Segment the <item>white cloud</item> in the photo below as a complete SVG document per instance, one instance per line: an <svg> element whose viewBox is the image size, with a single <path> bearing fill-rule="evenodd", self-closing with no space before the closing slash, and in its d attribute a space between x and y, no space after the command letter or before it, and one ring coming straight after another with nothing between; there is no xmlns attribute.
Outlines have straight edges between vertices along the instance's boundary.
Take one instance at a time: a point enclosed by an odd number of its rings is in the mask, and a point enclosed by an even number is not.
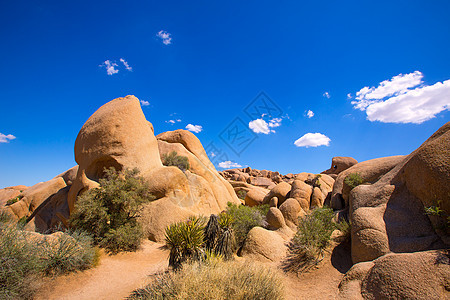
<svg viewBox="0 0 450 300"><path fill-rule="evenodd" d="M141 105L144 106L149 106L150 105L149 101L141 100L140 101Z"/></svg>
<svg viewBox="0 0 450 300"><path fill-rule="evenodd" d="M270 120L268 126L272 128L278 127L281 126L282 119L280 118L274 118Z"/></svg>
<svg viewBox="0 0 450 300"><path fill-rule="evenodd" d="M9 143L9 141L15 139L16 137L14 135L10 134L7 135L0 133L0 143Z"/></svg>
<svg viewBox="0 0 450 300"><path fill-rule="evenodd" d="M216 154L213 152L211 152L210 155L212 158L216 157Z"/></svg>
<svg viewBox="0 0 450 300"><path fill-rule="evenodd" d="M117 67L118 65L116 63L109 60L107 60L102 64L101 63L100 67L105 67L108 75L112 75L117 73L120 71L114 67Z"/></svg>
<svg viewBox="0 0 450 300"><path fill-rule="evenodd" d="M126 61L122 58L120 58L120 60L123 64L125 68L129 71L132 71L132 67L130 67L127 61Z"/></svg>
<svg viewBox="0 0 450 300"><path fill-rule="evenodd" d="M231 161L223 161L225 162L221 162L217 165L221 168L227 169L232 168L239 168L243 167L239 164Z"/></svg>
<svg viewBox="0 0 450 300"><path fill-rule="evenodd" d="M329 144L331 140L326 136L320 133L307 133L300 138L295 141L294 144L298 147L312 147L325 146L329 146Z"/></svg>
<svg viewBox="0 0 450 300"><path fill-rule="evenodd" d="M308 118L312 118L314 116L314 112L310 110L308 110L306 115L307 115Z"/></svg>
<svg viewBox="0 0 450 300"><path fill-rule="evenodd" d="M356 100L351 102L355 108L366 112L368 121L379 121L385 123L411 123L420 124L435 117L440 112L450 109L450 80L439 82L430 86L424 86L422 80L423 76L421 72L416 71L409 74L402 74L395 76L390 80L383 81L377 88L371 88L365 87L356 94Z"/></svg>
<svg viewBox="0 0 450 300"><path fill-rule="evenodd" d="M351 99L352 98L352 94L350 93L347 94L347 99Z"/></svg>
<svg viewBox="0 0 450 300"><path fill-rule="evenodd" d="M198 125L188 124L186 127L186 129L192 132L198 133L202 131L202 126Z"/></svg>
<svg viewBox="0 0 450 300"><path fill-rule="evenodd" d="M249 122L249 127L253 132L258 133L268 134L276 131L269 129L269 125L265 120L261 119L257 119Z"/></svg>
<svg viewBox="0 0 450 300"><path fill-rule="evenodd" d="M171 40L172 40L171 34L166 31L162 30L157 33L157 36L162 39L163 44L167 45L171 44Z"/></svg>
<svg viewBox="0 0 450 300"><path fill-rule="evenodd" d="M324 94L323 92L323 96L329 99L330 99L331 95L330 96L329 92L325 92Z"/></svg>
<svg viewBox="0 0 450 300"><path fill-rule="evenodd" d="M181 119L172 119L170 120L164 122L174 125L172 124L174 124L178 122L181 122Z"/></svg>

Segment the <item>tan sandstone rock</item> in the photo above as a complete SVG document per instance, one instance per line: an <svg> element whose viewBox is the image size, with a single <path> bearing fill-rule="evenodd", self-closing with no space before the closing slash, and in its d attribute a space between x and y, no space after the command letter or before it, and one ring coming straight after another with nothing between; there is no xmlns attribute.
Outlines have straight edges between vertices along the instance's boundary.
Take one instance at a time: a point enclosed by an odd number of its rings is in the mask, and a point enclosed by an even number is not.
<svg viewBox="0 0 450 300"><path fill-rule="evenodd" d="M244 244L241 253L240 253L242 257L247 258L263 262L268 262L279 261L285 257L287 249L287 247L285 244L285 240L275 231L268 230L261 227L255 227L250 230Z"/></svg>
<svg viewBox="0 0 450 300"><path fill-rule="evenodd" d="M251 207L254 206L261 205L263 202L264 198L266 195L268 191L266 189L262 189L257 187L253 187L255 188L250 189L247 193L244 200L246 205Z"/></svg>
<svg viewBox="0 0 450 300"><path fill-rule="evenodd" d="M278 208L274 207L270 207L270 208L266 216L266 220L270 226L276 229L286 226L286 224L282 213Z"/></svg>
<svg viewBox="0 0 450 300"><path fill-rule="evenodd" d="M432 221L426 214L424 209L428 204L430 194L423 194L411 191L409 187L417 185L425 188L422 184L422 177L441 175L441 183L440 187L444 192L438 200L444 208L448 204L450 198L445 196L450 190L449 178L450 170L450 165L440 163L446 159L450 150L450 123L447 123L415 151L403 159L391 170L374 183L370 185L359 185L350 192L349 203L349 218L352 225L352 258L354 263L371 260L390 252L402 253L407 252L416 252L449 247L448 232L439 230L439 227L433 226ZM410 164L417 164L416 156L428 152L426 167L422 166L424 172L421 177L409 176Z"/></svg>
<svg viewBox="0 0 450 300"><path fill-rule="evenodd" d="M290 184L285 182L281 182L271 189L269 193L265 196L263 204L267 204L269 203L271 198L273 197L277 197L278 199L278 205L280 205L285 201L286 197L290 191L291 190L291 186Z"/></svg>
<svg viewBox="0 0 450 300"><path fill-rule="evenodd" d="M353 266L346 274L339 287L340 293L340 299L417 299L429 300L449 299L450 295L450 262L447 254L442 253L442 251L429 251L422 252L395 254L393 253L387 254L371 262L359 263Z"/></svg>
<svg viewBox="0 0 450 300"><path fill-rule="evenodd" d="M326 174L330 175L333 174L337 175L343 171L357 164L358 162L357 160L351 157L333 157L332 159L332 163L330 169L327 170L322 172L322 174Z"/></svg>
<svg viewBox="0 0 450 300"><path fill-rule="evenodd" d="M280 205L279 209L284 217L286 223L289 227L293 228L297 226L299 222L299 217L304 215L305 213L304 211L297 200L293 198L288 198Z"/></svg>

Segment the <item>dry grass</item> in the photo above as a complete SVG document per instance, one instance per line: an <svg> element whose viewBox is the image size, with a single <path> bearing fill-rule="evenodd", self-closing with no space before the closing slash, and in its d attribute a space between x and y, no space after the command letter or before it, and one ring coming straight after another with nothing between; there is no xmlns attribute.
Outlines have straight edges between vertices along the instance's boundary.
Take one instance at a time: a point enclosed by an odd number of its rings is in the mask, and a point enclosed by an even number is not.
<svg viewBox="0 0 450 300"><path fill-rule="evenodd" d="M184 264L181 270L174 272L168 272L157 277L153 283L142 289L137 290L127 299L180 299L205 300L209 299L220 300L234 300L283 299L284 289L280 275L268 267L253 263L238 261L216 261L212 263L205 264L197 263Z"/></svg>

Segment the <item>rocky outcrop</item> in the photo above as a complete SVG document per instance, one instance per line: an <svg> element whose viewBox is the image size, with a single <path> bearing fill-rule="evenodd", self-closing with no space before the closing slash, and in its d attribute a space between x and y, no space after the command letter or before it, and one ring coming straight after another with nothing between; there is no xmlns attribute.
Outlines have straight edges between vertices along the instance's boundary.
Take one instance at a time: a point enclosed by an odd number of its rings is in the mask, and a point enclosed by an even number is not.
<svg viewBox="0 0 450 300"><path fill-rule="evenodd" d="M73 211L78 196L85 191L98 186L99 179L103 177L105 168L113 167L117 170L138 168L142 177L148 182L151 193L156 197L155 201L146 205L142 214L141 221L145 232L150 239L161 242L164 238L164 230L171 223L185 219L191 215L200 214L206 215L220 213L226 206L227 202L240 203L229 183L220 176L208 158L198 138L189 131L179 130L163 133L155 137L152 124L146 120L137 98L133 96L129 96L122 98L117 98L99 108L87 121L80 130L75 143L75 159L79 166L76 177L73 177L74 170L63 173L60 178L66 177L68 181L73 181L67 195L69 212ZM162 165L161 156L175 150L178 154L188 158L190 165L190 170L184 172L176 167L166 167ZM60 202L61 195L51 203ZM55 207L48 210L56 213Z"/></svg>
<svg viewBox="0 0 450 300"><path fill-rule="evenodd" d="M392 161L386 164L385 171L395 165L392 169L372 184L364 184L356 187L349 193L349 218L352 225L352 258L354 263L373 260L385 254L392 252L400 253L405 252L413 252L444 248L450 245L448 229L448 224L444 223L444 230L439 229L442 222L446 222L444 215L431 219L425 212L424 208L432 205L439 206L448 216L450 203L450 160L450 122L442 127L416 150L406 157L402 158L387 158ZM358 169L363 174L365 169ZM400 163L395 162L400 159Z"/></svg>
<svg viewBox="0 0 450 300"><path fill-rule="evenodd" d="M444 253L440 251L429 251L423 252L395 254L393 253L387 254L373 261L360 263L353 266L346 274L339 286L340 296L341 299L419 299L427 300L437 299L449 299L450 295L450 264L448 253Z"/></svg>
<svg viewBox="0 0 450 300"><path fill-rule="evenodd" d="M18 185L20 186L5 187L7 188L0 189L0 207L6 205L7 201L20 196L24 190L25 190L29 187L22 185Z"/></svg>
<svg viewBox="0 0 450 300"><path fill-rule="evenodd" d="M334 178L340 173L345 170L357 164L358 162L357 160L351 157L333 157L332 160L331 167L327 170L322 172L321 174L326 174L331 176Z"/></svg>
<svg viewBox="0 0 450 300"><path fill-rule="evenodd" d="M357 172L365 184L371 184L379 180L381 176L382 176L392 169L403 160L406 156L393 156L391 157L386 157L369 160L357 164L347 169L339 174L334 183L331 196L331 208L338 210L343 209L348 207L349 194L351 189L344 181L347 176Z"/></svg>

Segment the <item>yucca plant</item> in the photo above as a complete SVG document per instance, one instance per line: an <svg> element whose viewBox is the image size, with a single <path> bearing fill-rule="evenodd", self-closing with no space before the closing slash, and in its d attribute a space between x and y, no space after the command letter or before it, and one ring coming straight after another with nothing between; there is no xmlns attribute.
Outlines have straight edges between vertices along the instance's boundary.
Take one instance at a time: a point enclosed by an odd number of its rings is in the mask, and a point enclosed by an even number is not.
<svg viewBox="0 0 450 300"><path fill-rule="evenodd" d="M225 260L228 260L233 258L234 250L235 252L236 244L233 229L231 228L226 228L225 230L221 230L223 231L218 239L215 251L217 254L222 255Z"/></svg>
<svg viewBox="0 0 450 300"><path fill-rule="evenodd" d="M218 221L218 217L216 215L212 214L211 214L208 222L206 226L204 231L205 237L205 246L207 250L212 250L216 247L217 240L221 232L221 229Z"/></svg>
<svg viewBox="0 0 450 300"><path fill-rule="evenodd" d="M204 243L204 219L197 217L191 217L188 221L175 223L166 228L165 236L166 242L166 246L170 249L169 260L169 265L176 269L180 267L182 263L188 260L201 260L203 253L202 247Z"/></svg>

